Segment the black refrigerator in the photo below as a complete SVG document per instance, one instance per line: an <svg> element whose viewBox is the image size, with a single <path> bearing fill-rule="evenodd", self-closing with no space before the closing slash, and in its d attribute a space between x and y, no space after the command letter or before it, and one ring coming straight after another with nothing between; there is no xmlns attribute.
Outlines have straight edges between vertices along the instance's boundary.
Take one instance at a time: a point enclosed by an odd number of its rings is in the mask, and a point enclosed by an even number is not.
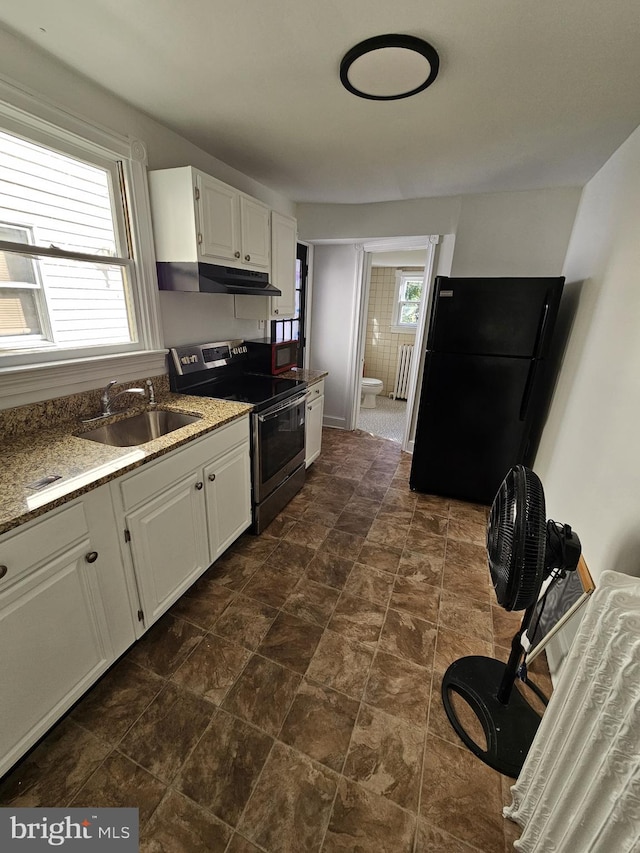
<svg viewBox="0 0 640 853"><path fill-rule="evenodd" d="M506 473L515 464L531 465L537 446L554 378L549 359L552 336L565 278L452 278L440 276L435 281L409 487L416 491L490 505Z"/></svg>

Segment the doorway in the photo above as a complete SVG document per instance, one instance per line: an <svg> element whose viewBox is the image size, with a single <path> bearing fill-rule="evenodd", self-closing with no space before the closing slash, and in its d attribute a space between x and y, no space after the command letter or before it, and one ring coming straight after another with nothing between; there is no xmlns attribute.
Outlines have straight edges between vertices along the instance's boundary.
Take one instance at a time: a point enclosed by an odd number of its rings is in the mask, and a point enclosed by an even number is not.
<svg viewBox="0 0 640 853"><path fill-rule="evenodd" d="M272 320L270 326L270 341L275 342L298 340L297 357L297 367L303 368L305 363L307 316L307 307L309 264L309 248L306 244L298 243L297 247L295 277L295 310L293 315L284 319Z"/></svg>
<svg viewBox="0 0 640 853"><path fill-rule="evenodd" d="M426 305L426 291L431 281L436 237L388 239L363 246L361 305L357 349L358 354L353 427L379 437L397 442L405 450L410 450L411 423L420 364Z"/></svg>
<svg viewBox="0 0 640 853"><path fill-rule="evenodd" d="M309 264L309 247L305 244L297 243L296 270L296 291L295 296L296 314L299 320L299 336L298 359L298 367L303 368L305 364L307 317L307 307Z"/></svg>

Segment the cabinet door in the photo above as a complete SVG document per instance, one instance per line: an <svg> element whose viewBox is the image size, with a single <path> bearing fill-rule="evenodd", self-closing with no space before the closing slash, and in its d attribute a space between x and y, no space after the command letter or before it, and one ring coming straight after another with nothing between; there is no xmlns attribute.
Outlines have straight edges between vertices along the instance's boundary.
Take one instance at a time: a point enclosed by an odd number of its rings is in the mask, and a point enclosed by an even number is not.
<svg viewBox="0 0 640 853"><path fill-rule="evenodd" d="M209 565L202 477L193 473L125 517L131 539L130 543L133 561L140 590L145 627L152 625L197 578Z"/></svg>
<svg viewBox="0 0 640 853"><path fill-rule="evenodd" d="M114 658L119 657L136 639L136 634L139 624L136 614L140 606L133 572L125 565L120 546L123 526L116 523L109 485L104 485L83 495L82 503L88 524L92 550L98 553L98 557L93 567L102 600Z"/></svg>
<svg viewBox="0 0 640 853"><path fill-rule="evenodd" d="M266 320L292 316L295 314L295 287L297 232L296 220L271 211L271 282L283 292L281 297L235 296L235 317L243 319L251 319Z"/></svg>
<svg viewBox="0 0 640 853"><path fill-rule="evenodd" d="M307 404L305 431L305 467L308 467L320 454L321 449L324 396L320 396L313 400Z"/></svg>
<svg viewBox="0 0 640 853"><path fill-rule="evenodd" d="M274 317L292 316L295 312L295 286L297 227L296 220L282 215L274 211L271 218L272 236L272 269L271 282L283 292L281 297L272 297L271 310Z"/></svg>
<svg viewBox="0 0 640 853"><path fill-rule="evenodd" d="M203 174L196 175L197 203L199 227L198 241L199 245L199 256L205 261L218 262L222 260L230 261L237 265L240 258L240 245L238 199L238 193L233 189Z"/></svg>
<svg viewBox="0 0 640 853"><path fill-rule="evenodd" d="M213 561L225 551L251 523L251 491L249 449L248 444L245 444L226 454L205 468L206 499L211 560Z"/></svg>
<svg viewBox="0 0 640 853"><path fill-rule="evenodd" d="M253 268L263 268L268 269L270 264L270 209L256 200L246 196L240 195L241 250L241 260L243 264Z"/></svg>
<svg viewBox="0 0 640 853"><path fill-rule="evenodd" d="M55 722L109 666L113 660L96 579L99 562L90 563L84 558L93 548L88 538L10 584L11 565L0 595L0 718L0 776Z"/></svg>

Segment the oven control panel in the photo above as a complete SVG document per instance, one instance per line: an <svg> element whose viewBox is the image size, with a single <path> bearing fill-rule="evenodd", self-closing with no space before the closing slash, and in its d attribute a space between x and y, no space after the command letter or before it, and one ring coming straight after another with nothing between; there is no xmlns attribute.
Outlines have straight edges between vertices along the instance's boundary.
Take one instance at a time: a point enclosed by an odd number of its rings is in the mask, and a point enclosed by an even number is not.
<svg viewBox="0 0 640 853"><path fill-rule="evenodd" d="M230 350L227 344L223 345L218 345L211 347L202 348L202 355L205 364L215 363L226 360L230 355Z"/></svg>
<svg viewBox="0 0 640 853"><path fill-rule="evenodd" d="M234 359L243 357L248 352L243 340L235 340L195 345L186 345L170 349L173 365L177 374L183 375L208 369L224 367L231 363Z"/></svg>

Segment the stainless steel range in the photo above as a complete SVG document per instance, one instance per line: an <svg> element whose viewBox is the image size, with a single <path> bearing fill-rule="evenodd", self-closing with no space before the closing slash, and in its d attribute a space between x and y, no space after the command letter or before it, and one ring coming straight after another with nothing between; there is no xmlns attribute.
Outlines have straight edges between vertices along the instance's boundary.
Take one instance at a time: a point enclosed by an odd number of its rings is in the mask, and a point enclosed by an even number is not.
<svg viewBox="0 0 640 853"><path fill-rule="evenodd" d="M170 350L170 385L174 392L249 403L255 407L251 414L252 430L252 464L253 532L260 533L305 484L305 402L307 398L306 382L248 372L247 348L242 340L176 347Z"/></svg>

